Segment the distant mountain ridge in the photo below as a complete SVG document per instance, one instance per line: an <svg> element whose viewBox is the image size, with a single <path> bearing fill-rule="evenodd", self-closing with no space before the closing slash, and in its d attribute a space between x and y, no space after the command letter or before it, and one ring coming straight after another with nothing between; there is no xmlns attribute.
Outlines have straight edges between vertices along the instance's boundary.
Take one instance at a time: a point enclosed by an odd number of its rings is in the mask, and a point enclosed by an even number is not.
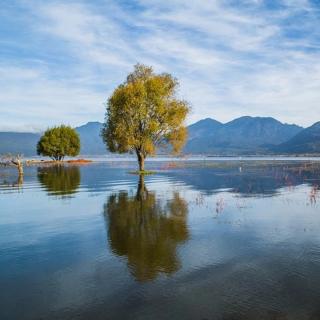
<svg viewBox="0 0 320 320"><path fill-rule="evenodd" d="M106 154L107 150L105 144L104 144L100 135L103 124L99 122L89 122L86 124L76 128L77 131L80 137L81 143L81 154L86 155L99 155Z"/></svg>
<svg viewBox="0 0 320 320"><path fill-rule="evenodd" d="M188 126L188 140L182 152L189 154L234 155L280 153L288 154L311 153L320 153L320 122L315 123L314 125L306 129L294 124L286 124L270 117L254 117L244 116L226 123L222 123L210 118L206 118ZM27 156L32 156L36 155L36 145L41 135L40 133L32 133L0 132L0 154L9 153L21 153ZM86 124L75 128L80 135L81 143L81 155L102 155L108 152L100 136L101 129L103 124L99 122L89 122Z"/></svg>
<svg viewBox="0 0 320 320"><path fill-rule="evenodd" d="M223 124L212 119L207 119L201 120L193 125L189 126L189 137L186 145L184 149L186 153L203 153L226 154L241 154L263 152L267 152L266 146L279 144L288 140L304 129L300 126L288 124L284 124L273 118L267 117L254 117L244 116Z"/></svg>
<svg viewBox="0 0 320 320"><path fill-rule="evenodd" d="M320 121L307 128L303 130L299 133L287 141L271 148L272 151L291 154L294 153L307 153L311 154L316 153L320 153Z"/></svg>
<svg viewBox="0 0 320 320"><path fill-rule="evenodd" d="M0 132L0 154L6 154L10 153L15 154L22 154L27 156L31 156L36 155L36 145L40 138L41 134L39 133L32 133L10 132Z"/></svg>

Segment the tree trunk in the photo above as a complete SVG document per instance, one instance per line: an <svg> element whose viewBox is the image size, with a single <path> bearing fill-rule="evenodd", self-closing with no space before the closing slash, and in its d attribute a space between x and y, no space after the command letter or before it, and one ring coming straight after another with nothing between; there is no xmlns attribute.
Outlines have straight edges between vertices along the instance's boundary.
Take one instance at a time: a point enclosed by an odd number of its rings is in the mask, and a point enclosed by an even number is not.
<svg viewBox="0 0 320 320"><path fill-rule="evenodd" d="M144 155L140 152L137 152L137 156L139 164L139 171L144 171L144 165L145 159Z"/></svg>

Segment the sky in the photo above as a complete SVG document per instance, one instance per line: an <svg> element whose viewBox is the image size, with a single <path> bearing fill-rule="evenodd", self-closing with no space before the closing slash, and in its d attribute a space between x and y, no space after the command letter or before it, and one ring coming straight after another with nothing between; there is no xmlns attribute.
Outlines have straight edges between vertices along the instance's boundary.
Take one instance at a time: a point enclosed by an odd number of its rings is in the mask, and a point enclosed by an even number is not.
<svg viewBox="0 0 320 320"><path fill-rule="evenodd" d="M19 131L36 132L61 123L77 126L90 121L103 121L106 101L116 87L125 80L126 76L137 62L152 66L157 73L167 72L178 78L180 84L178 96L190 102L192 111L187 120L188 124L209 117L225 122L244 115L273 117L283 122L308 126L320 119L320 0L172 0L168 1L158 0L69 0L61 1L41 0L0 0L0 131Z"/></svg>

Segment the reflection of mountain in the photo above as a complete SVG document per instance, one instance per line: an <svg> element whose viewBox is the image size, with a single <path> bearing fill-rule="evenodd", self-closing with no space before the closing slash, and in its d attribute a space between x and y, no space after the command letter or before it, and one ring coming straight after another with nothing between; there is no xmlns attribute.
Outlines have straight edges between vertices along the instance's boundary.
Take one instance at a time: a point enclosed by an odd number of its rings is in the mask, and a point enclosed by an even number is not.
<svg viewBox="0 0 320 320"><path fill-rule="evenodd" d="M76 166L71 166L55 165L55 166L39 168L38 171L38 180L44 187L47 191L49 195L55 195L64 197L75 193L80 185L81 177L79 168Z"/></svg>
<svg viewBox="0 0 320 320"><path fill-rule="evenodd" d="M129 268L136 279L140 281L147 281L156 278L159 273L164 273L169 274L179 270L180 264L176 252L177 246L187 240L189 236L186 222L187 204L177 193L173 193L173 198L165 203L156 198L156 194L147 190L141 177L136 196L131 196L126 192L121 192L116 194L112 194L108 199L104 207L104 214L107 220L109 243L113 251L118 255L127 257Z"/></svg>
<svg viewBox="0 0 320 320"><path fill-rule="evenodd" d="M279 188L299 185L305 183L320 184L320 166L307 166L299 164L287 164L251 166L247 164L239 168L239 164L228 168L209 168L211 167L178 169L167 173L176 179L190 185L194 188L205 192L212 193L222 189L230 189L234 192L247 196L254 195L266 195L276 193Z"/></svg>

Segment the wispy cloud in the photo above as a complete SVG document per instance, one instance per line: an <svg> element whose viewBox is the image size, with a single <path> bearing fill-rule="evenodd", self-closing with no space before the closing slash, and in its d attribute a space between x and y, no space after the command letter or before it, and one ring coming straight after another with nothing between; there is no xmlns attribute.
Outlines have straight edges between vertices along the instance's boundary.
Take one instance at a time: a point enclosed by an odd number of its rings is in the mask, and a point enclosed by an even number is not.
<svg viewBox="0 0 320 320"><path fill-rule="evenodd" d="M75 125L91 120L102 120L104 116L103 104L114 88L122 81L135 63L140 62L153 65L156 70L170 72L179 78L181 84L180 95L191 102L193 111L188 121L192 122L205 117L212 117L224 121L243 115L272 116L286 122L293 122L307 126L320 119L320 36L318 32L320 9L318 5L310 0L284 0L275 2L259 0L228 1L208 0L189 1L173 0L169 2L156 0L118 1L41 1L15 1L8 5L4 5L0 14L0 25L5 30L1 34L0 67L0 109L2 116L0 120L0 129L20 128L44 128L55 123L65 122Z"/></svg>

